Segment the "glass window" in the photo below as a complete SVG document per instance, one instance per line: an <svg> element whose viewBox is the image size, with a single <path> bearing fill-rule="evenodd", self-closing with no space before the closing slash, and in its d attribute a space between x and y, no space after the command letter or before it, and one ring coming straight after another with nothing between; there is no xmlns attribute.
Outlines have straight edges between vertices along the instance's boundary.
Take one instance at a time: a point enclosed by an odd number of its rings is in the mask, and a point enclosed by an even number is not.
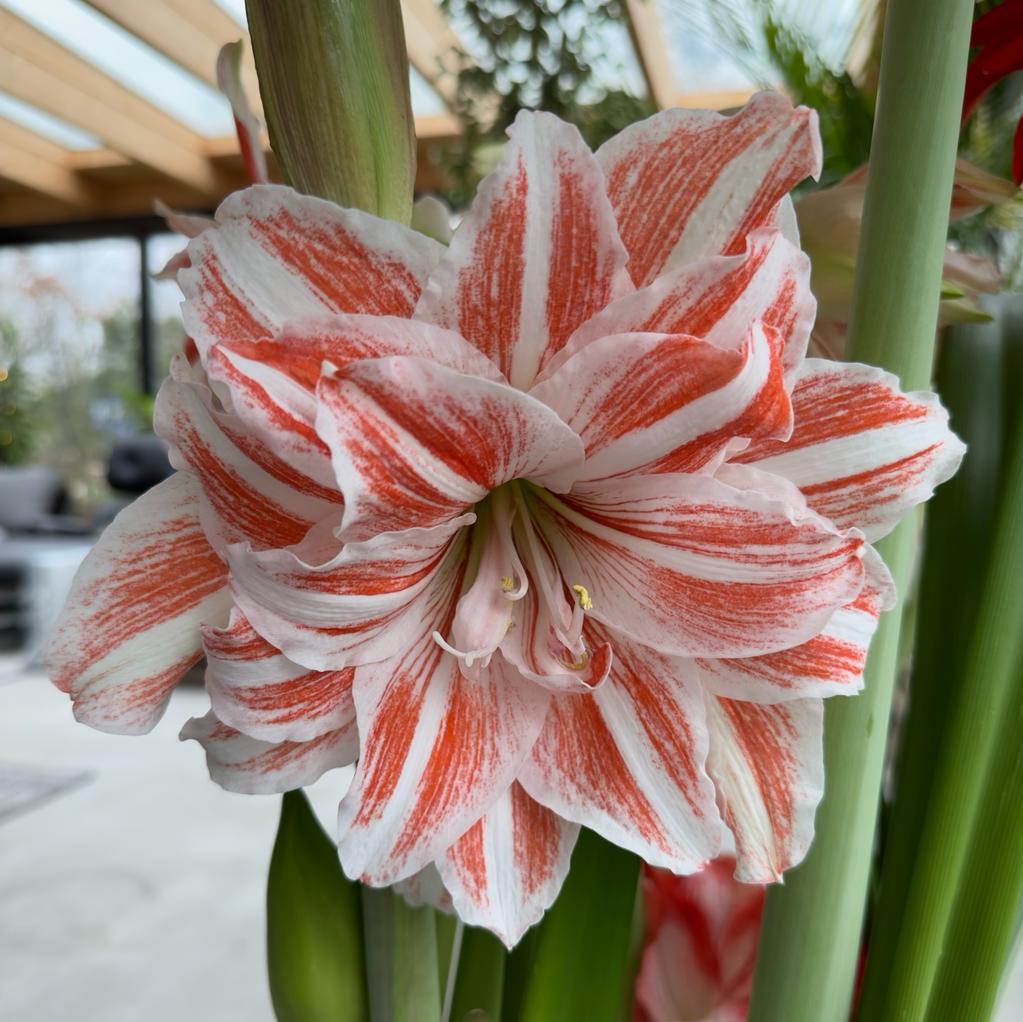
<svg viewBox="0 0 1023 1022"><path fill-rule="evenodd" d="M112 497L105 480L107 456L114 441L150 428L152 401L142 390L139 317L140 247L136 239L115 238L80 242L42 244L0 249L0 377L5 377L0 384L0 463L45 464L56 470L64 482L73 510L88 517Z"/></svg>

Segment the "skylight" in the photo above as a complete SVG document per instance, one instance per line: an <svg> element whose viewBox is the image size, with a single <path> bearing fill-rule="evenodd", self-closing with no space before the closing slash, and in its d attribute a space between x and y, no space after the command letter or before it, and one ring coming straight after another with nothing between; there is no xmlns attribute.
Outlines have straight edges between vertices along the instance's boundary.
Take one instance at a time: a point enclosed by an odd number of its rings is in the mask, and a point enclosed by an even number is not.
<svg viewBox="0 0 1023 1022"><path fill-rule="evenodd" d="M231 134L233 124L228 104L217 91L112 22L77 0L0 0L3 5L145 99L202 135L215 136Z"/></svg>
<svg viewBox="0 0 1023 1022"><path fill-rule="evenodd" d="M84 150L100 148L101 144L99 140L87 133L41 110L4 93L0 92L0 117L4 117L41 136L59 145L72 150Z"/></svg>

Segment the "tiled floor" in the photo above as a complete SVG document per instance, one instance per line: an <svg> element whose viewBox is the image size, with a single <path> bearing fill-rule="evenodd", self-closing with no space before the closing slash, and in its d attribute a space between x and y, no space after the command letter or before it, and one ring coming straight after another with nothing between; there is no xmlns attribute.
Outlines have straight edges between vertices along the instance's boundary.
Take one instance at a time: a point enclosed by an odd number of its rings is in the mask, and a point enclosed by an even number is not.
<svg viewBox="0 0 1023 1022"><path fill-rule="evenodd" d="M180 690L156 732L145 738L120 738L97 733L73 722L66 699L38 674L4 679L0 663L0 801L23 803L0 817L0 1018L5 1022L272 1022L263 959L263 903L265 874L276 823L278 799L229 795L208 781L200 747L176 740L182 721L205 710L205 698L199 689ZM334 814L337 780L319 784L313 798L325 816Z"/></svg>
<svg viewBox="0 0 1023 1022"><path fill-rule="evenodd" d="M263 965L263 901L265 873L276 823L278 799L228 795L209 782L198 745L176 741L181 723L207 708L200 689L179 690L163 722L146 738L120 738L97 733L74 723L66 700L39 674L15 673L0 660L0 1021L18 1022L273 1022ZM1015 968L996 1022L1023 1020L1023 968ZM332 818L342 782L328 777L310 792L323 820Z"/></svg>

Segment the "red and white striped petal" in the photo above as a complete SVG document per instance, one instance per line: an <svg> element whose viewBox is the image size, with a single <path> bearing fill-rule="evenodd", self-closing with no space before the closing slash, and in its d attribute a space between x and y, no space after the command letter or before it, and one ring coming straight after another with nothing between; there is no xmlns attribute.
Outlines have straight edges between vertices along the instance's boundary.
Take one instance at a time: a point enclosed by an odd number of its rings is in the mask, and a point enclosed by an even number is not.
<svg viewBox="0 0 1023 1022"><path fill-rule="evenodd" d="M207 659L206 684L213 710L220 720L252 737L271 742L311 740L328 731L337 731L353 724L355 713L351 693L355 668L327 672L311 671L293 662L256 632L244 616L235 608L226 627L207 627L203 629L204 647Z"/></svg>
<svg viewBox="0 0 1023 1022"><path fill-rule="evenodd" d="M669 269L708 256L741 252L752 230L773 223L775 206L796 183L821 171L821 151L816 113L804 107L793 108L786 98L774 93L758 93L734 116L724 117L714 112L677 109L664 111L628 127L603 145L596 154L607 179L607 189L629 257L629 270L637 286L644 286Z"/></svg>
<svg viewBox="0 0 1023 1022"><path fill-rule="evenodd" d="M99 730L124 734L148 733L162 715L175 683L202 655L200 624L225 618L230 604L224 564L209 546L199 522L199 487L190 475L178 472L140 497L116 517L80 566L46 652L46 666L54 683L73 698L75 718Z"/></svg>
<svg viewBox="0 0 1023 1022"><path fill-rule="evenodd" d="M810 265L808 257L776 227L757 229L748 236L745 249L740 254L712 256L691 262L664 274L640 289L613 302L577 330L544 372L544 379L575 352L603 336L632 332L679 333L701 337L724 349L742 348L751 323L760 322L781 334L784 368L789 375L802 361L815 320L816 304L810 288Z"/></svg>
<svg viewBox="0 0 1023 1022"><path fill-rule="evenodd" d="M292 660L311 670L331 671L383 659L411 646L435 617L456 605L466 567L467 545L465 533L475 517L468 515L439 527L379 535L368 541L341 545L331 534L313 530L306 542L290 550L254 551L239 544L227 550L234 600L256 630Z"/></svg>
<svg viewBox="0 0 1023 1022"><path fill-rule="evenodd" d="M511 949L528 929L538 921L555 900L568 873L571 855L580 827L563 819L532 799L518 783L513 783L484 816L450 847L438 864L441 876L451 896L455 911L462 922L491 930Z"/></svg>
<svg viewBox="0 0 1023 1022"><path fill-rule="evenodd" d="M866 656L881 612L894 606L895 591L889 572L873 548L867 547L863 558L866 580L863 589L854 601L836 611L821 632L806 642L788 649L758 657L734 659L698 659L692 662L701 681L715 695L761 703L774 703L800 698L820 698L836 695L853 695L862 689Z"/></svg>
<svg viewBox="0 0 1023 1022"><path fill-rule="evenodd" d="M516 478L526 478L555 491L567 490L582 469L583 451L579 437L545 404L505 384L462 374L422 359L396 356L357 362L321 380L317 391L320 404L316 428L331 449L335 470L345 501L343 536L347 541L364 539L381 532L438 525L469 509L500 484Z"/></svg>
<svg viewBox="0 0 1023 1022"><path fill-rule="evenodd" d="M792 435L786 443L756 442L734 459L790 479L801 488L810 506L842 527L859 527L872 542L888 533L911 508L930 498L935 487L955 474L966 448L948 427L948 416L935 395L928 392L901 393L897 377L873 367L808 358L801 368L792 396L795 423Z"/></svg>
<svg viewBox="0 0 1023 1022"><path fill-rule="evenodd" d="M482 183L470 211L457 229L449 248L432 275L414 315L459 332L495 362L515 387L527 390L541 368L563 346L572 332L609 302L633 288L624 268L626 257L604 189L603 175L576 128L547 113L521 112L509 132L509 140L497 169Z"/></svg>
<svg viewBox="0 0 1023 1022"><path fill-rule="evenodd" d="M757 436L786 437L792 428L791 406L783 375L779 335L754 324L740 350L723 350L697 337L682 335L634 334L604 337L589 343L529 393L553 408L580 437L586 449L586 463L579 482L636 473L697 471L722 457L732 440Z"/></svg>
<svg viewBox="0 0 1023 1022"><path fill-rule="evenodd" d="M193 472L201 484L205 498L202 519L211 543L222 554L228 544L245 541L260 549L284 547L299 542L315 523L327 519L340 520L341 498L339 490L324 485L270 450L236 414L218 410L207 386L189 381L179 358L158 393L154 415L154 430L172 445L172 463Z"/></svg>
<svg viewBox="0 0 1023 1022"><path fill-rule="evenodd" d="M521 678L497 657L473 679L465 678L457 660L433 641L430 630L390 660L360 669L353 690L363 751L353 784L339 807L340 859L347 875L375 886L393 884L437 859L489 809L512 782L540 731L549 697L543 689ZM445 620L437 619L434 630L444 632L450 622L450 610Z"/></svg>
<svg viewBox="0 0 1023 1022"><path fill-rule="evenodd" d="M500 380L499 370L459 335L430 324L387 316L336 315L298 320L288 324L276 338L215 344L207 354L207 370L213 386L228 408L236 413L251 433L283 459L324 486L337 487L328 448L315 431L316 404L315 391L325 362L338 369L355 360L393 355L409 355L428 359L459 372Z"/></svg>
<svg viewBox="0 0 1023 1022"><path fill-rule="evenodd" d="M706 767L716 786L718 802L724 819L735 838L737 858L736 878L746 883L768 883L780 880L784 871L802 860L813 838L815 810L823 794L824 775L822 742L823 724L823 700L803 699L768 705L707 696L707 719L711 742Z"/></svg>
<svg viewBox="0 0 1023 1022"><path fill-rule="evenodd" d="M191 241L187 250L191 266L178 273L184 297L183 320L203 356L214 342L253 340L276 334L285 323L303 315L337 311L410 317L427 277L444 248L437 242L395 223L274 185L256 185L229 196L216 211L216 226Z"/></svg>
<svg viewBox="0 0 1023 1022"><path fill-rule="evenodd" d="M548 495L531 503L533 514L556 556L563 576L587 588L593 605L588 615L644 644L667 653L699 657L753 656L791 647L819 633L835 610L854 600L863 586L863 539L855 532L839 533L828 521L772 496L734 488L708 476L667 474L619 479L605 491L591 490L562 500Z"/></svg>
<svg viewBox="0 0 1023 1022"><path fill-rule="evenodd" d="M589 694L553 698L543 730L518 778L523 787L536 800L561 817L585 825L611 841L641 856L646 862L686 874L697 870L719 852L722 830L711 783L704 769L707 741L702 693L680 675L671 659L601 629L597 635L614 646L614 658L607 682Z"/></svg>
<svg viewBox="0 0 1023 1022"><path fill-rule="evenodd" d="M211 778L226 790L244 794L275 794L297 789L311 784L329 770L350 765L358 755L358 736L353 723L340 729L326 732L309 741L266 742L252 738L219 721L212 711L201 718L193 718L186 723L180 734L181 740L196 740L203 746Z"/></svg>

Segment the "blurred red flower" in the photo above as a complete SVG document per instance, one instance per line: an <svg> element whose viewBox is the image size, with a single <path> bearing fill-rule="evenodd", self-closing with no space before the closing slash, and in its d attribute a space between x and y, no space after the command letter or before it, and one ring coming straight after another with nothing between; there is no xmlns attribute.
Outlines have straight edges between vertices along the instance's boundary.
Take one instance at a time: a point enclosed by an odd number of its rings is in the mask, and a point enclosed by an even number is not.
<svg viewBox="0 0 1023 1022"><path fill-rule="evenodd" d="M967 75L962 119L965 124L985 94L999 81L1013 72L1023 70L1023 0L1005 0L1005 2L985 13L974 22L971 38L971 48L977 51L970 62ZM1013 143L1012 176L1016 184L1023 184L1023 118L1016 127Z"/></svg>
<svg viewBox="0 0 1023 1022"><path fill-rule="evenodd" d="M712 861L701 873L678 877L665 870L647 868L644 875L644 900L647 922L646 941L636 987L634 1022L745 1022L752 983L755 955L764 898L764 885L742 883L734 879L735 860L725 857Z"/></svg>

